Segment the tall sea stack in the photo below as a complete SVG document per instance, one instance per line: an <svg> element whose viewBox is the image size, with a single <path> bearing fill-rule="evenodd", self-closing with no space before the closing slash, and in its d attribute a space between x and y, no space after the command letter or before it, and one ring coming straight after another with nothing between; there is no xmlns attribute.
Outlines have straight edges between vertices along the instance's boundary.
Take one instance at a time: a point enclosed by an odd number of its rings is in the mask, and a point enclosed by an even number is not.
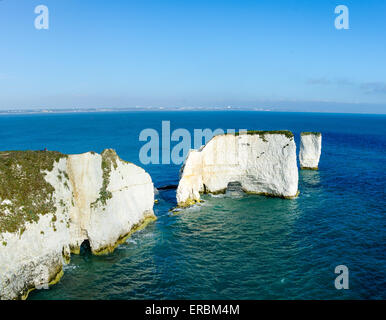
<svg viewBox="0 0 386 320"><path fill-rule="evenodd" d="M320 132L301 132L301 142L300 147L299 158L300 166L302 170L318 170L319 163L321 152L322 136Z"/></svg>

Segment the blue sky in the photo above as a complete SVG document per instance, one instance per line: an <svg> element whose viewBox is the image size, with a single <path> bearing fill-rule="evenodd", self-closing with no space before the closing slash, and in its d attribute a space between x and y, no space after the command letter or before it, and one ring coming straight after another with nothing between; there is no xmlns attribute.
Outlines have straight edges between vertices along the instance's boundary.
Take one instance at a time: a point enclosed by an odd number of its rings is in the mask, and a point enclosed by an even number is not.
<svg viewBox="0 0 386 320"><path fill-rule="evenodd" d="M270 1L214 0L177 1L161 0L157 1L43 0L0 0L0 109L41 108L164 106L215 106L272 107L285 110L308 111L365 112L386 113L386 0L356 1ZM34 25L34 8L42 3L49 8L50 18L49 30L35 30ZM350 13L350 30L336 30L334 26L335 7L340 4L348 6Z"/></svg>

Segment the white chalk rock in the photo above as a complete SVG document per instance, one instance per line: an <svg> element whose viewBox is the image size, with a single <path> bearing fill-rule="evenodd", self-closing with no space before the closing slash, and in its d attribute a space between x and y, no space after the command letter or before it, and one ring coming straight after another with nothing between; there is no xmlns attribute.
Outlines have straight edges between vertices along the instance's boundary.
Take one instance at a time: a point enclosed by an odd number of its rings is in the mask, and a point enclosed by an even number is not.
<svg viewBox="0 0 386 320"><path fill-rule="evenodd" d="M113 150L105 150L102 154L90 153L66 156L58 153L44 152L22 152L0 153L0 299L26 298L30 290L37 288L47 288L49 283L53 284L59 280L62 274L63 264L69 261L70 253L79 253L82 242L88 240L93 254L102 254L110 252L134 231L155 219L153 211L154 197L154 187L150 176L141 168L120 159ZM52 159L49 170L42 165L33 161L48 161L53 154L58 159ZM10 181L16 181L14 193L6 191ZM23 195L23 189L30 191ZM14 157L13 162L9 159Z"/></svg>
<svg viewBox="0 0 386 320"><path fill-rule="evenodd" d="M296 157L296 146L291 131L276 131L260 132L256 131L238 135L228 134L215 136L210 142L199 150L191 150L180 172L180 180L177 190L177 202L179 206L187 206L200 201L200 192L214 193L224 192L230 182L239 182L243 190L250 193L261 194L286 198L296 197L298 193L298 171Z"/></svg>
<svg viewBox="0 0 386 320"><path fill-rule="evenodd" d="M299 156L299 160L301 169L317 170L318 168L321 152L322 137L321 133L315 132L302 132L301 135L301 142Z"/></svg>

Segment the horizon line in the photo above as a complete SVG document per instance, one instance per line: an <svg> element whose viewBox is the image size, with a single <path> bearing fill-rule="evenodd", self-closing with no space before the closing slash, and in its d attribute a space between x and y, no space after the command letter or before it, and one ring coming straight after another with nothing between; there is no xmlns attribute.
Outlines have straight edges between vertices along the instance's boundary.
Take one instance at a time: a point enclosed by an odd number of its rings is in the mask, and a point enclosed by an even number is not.
<svg viewBox="0 0 386 320"><path fill-rule="evenodd" d="M339 111L335 112L329 111L312 111L290 110L280 110L270 107L262 108L264 107L231 107L226 107L126 107L122 108L106 107L76 108L42 108L20 109L8 109L0 110L0 115L17 115L40 114L65 114L88 113L102 113L127 112L193 112L191 111L198 112L212 111L210 112L227 111L231 112L234 111L264 112L277 113L309 113L332 114L341 114L386 115L386 113L376 112L355 112L349 111L345 112Z"/></svg>

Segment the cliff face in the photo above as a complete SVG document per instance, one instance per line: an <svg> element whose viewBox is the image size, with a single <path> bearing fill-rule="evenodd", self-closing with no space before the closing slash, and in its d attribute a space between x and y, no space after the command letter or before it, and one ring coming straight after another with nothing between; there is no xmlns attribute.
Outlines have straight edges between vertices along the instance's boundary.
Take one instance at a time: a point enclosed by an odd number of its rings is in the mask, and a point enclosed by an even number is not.
<svg viewBox="0 0 386 320"><path fill-rule="evenodd" d="M299 160L301 169L318 170L318 167L321 154L321 149L322 137L321 133L315 132L302 132L301 135L301 142L299 156Z"/></svg>
<svg viewBox="0 0 386 320"><path fill-rule="evenodd" d="M0 152L0 299L26 298L29 291L35 288L43 288L58 281L62 273L63 264L69 261L70 253L79 253L80 247L85 240L89 241L93 254L102 254L110 252L130 234L155 219L153 211L154 197L154 188L150 176L142 169L119 158L113 150L105 150L102 154L88 153L77 155L64 155L52 152Z"/></svg>
<svg viewBox="0 0 386 320"><path fill-rule="evenodd" d="M177 190L177 202L179 206L187 206L200 201L200 192L217 193L224 192L230 182L239 182L243 190L250 193L260 194L288 198L296 197L298 190L298 171L296 159L296 146L291 132L285 131L273 131L269 132L249 132L245 134L237 135L229 134L216 136L206 145L199 150L191 150L180 172L180 180Z"/></svg>

